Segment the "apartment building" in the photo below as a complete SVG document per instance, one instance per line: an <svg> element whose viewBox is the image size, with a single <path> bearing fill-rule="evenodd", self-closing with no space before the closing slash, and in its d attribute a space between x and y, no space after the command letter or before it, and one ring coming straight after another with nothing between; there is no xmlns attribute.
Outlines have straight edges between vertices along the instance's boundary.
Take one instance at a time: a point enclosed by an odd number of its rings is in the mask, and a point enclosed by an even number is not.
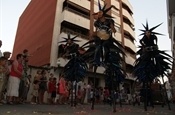
<svg viewBox="0 0 175 115"><path fill-rule="evenodd" d="M63 40L62 36L63 37L67 37L67 33L69 33L73 36L78 35L77 39L81 41L79 44L80 46L89 40L92 33L94 29L93 24L94 20L91 14L98 11L98 0L39 0L31 0L31 1L24 11L20 17L13 50L13 54L12 58L14 58L16 54L23 51L23 49L28 49L30 54L32 55L29 60L29 64L33 67L44 67L42 66L53 68L59 68L56 70L58 74L61 69L68 61L58 56L58 46L59 46L58 42ZM134 20L132 16L133 14L133 9L129 1L130 0L101 0L101 4L107 3L107 7L111 5L115 5L118 10L112 8L110 14L114 17L115 25L117 32L115 35L115 38L122 43L125 48L125 52L127 56L125 58L126 63L124 65L125 69L128 74L128 80L133 78L131 74L134 62L136 58L136 47L134 43L135 38L134 25ZM104 81L103 77L97 78L98 84L104 86ZM104 68L99 67L97 71L101 77L102 73L103 75ZM88 76L93 76L92 72Z"/></svg>
<svg viewBox="0 0 175 115"><path fill-rule="evenodd" d="M167 13L168 23L168 27L169 37L171 40L172 46L171 44L172 48L172 56L175 57L175 6L174 8L175 4L175 1L173 0L167 0ZM175 61L173 64L172 76L170 78L171 87L172 87L174 102L175 100Z"/></svg>

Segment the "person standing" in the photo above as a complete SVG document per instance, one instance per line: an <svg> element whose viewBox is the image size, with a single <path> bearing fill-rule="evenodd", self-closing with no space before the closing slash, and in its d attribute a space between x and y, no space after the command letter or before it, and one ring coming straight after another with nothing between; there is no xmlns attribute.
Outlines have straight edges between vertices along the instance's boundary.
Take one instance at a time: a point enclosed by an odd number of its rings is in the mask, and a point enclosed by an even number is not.
<svg viewBox="0 0 175 115"><path fill-rule="evenodd" d="M12 65L9 78L8 82L7 95L8 97L9 95L8 102L9 104L13 104L14 102L18 102L19 100L19 86L21 78L22 78L23 68L22 61L23 63L23 55L21 54L17 54L16 59L12 64Z"/></svg>
<svg viewBox="0 0 175 115"><path fill-rule="evenodd" d="M23 102L25 99L24 95L26 87L25 88L26 81L27 83L27 79L28 73L27 75L28 67L28 60L29 62L28 56L29 58L28 50L26 49L24 49L23 52L22 56L23 54L23 73L22 77L20 81L19 93L20 103L24 103Z"/></svg>
<svg viewBox="0 0 175 115"><path fill-rule="evenodd" d="M48 93L47 99L47 103L50 104L52 103L51 97L54 86L53 83L53 78L50 77L48 83L47 93Z"/></svg>
<svg viewBox="0 0 175 115"><path fill-rule="evenodd" d="M64 104L65 102L66 86L66 82L63 76L64 75L60 75L59 84L59 96L60 94L59 99L59 104Z"/></svg>
<svg viewBox="0 0 175 115"><path fill-rule="evenodd" d="M39 81L40 81L39 86L39 103L42 104L44 103L44 95L47 90L47 81L46 70L42 70L41 73L41 77Z"/></svg>
<svg viewBox="0 0 175 115"><path fill-rule="evenodd" d="M7 92L7 87L9 76L11 65L11 63L9 59L11 54L11 52L6 51L4 52L3 53L3 57L6 59L5 70L6 71L4 76L4 80L2 88L3 93L4 91L4 96L3 103L6 103L6 98L8 97L5 97L5 95Z"/></svg>
<svg viewBox="0 0 175 115"><path fill-rule="evenodd" d="M38 98L39 94L38 89L39 91L39 81L37 80L36 79L33 83L33 89L32 93L31 104L37 104L39 102Z"/></svg>
<svg viewBox="0 0 175 115"><path fill-rule="evenodd" d="M51 90L52 88L51 97L52 101L51 99L53 105L54 103L55 105L56 100L55 102L56 96L56 80L58 80L54 77L53 79L52 77L53 80L51 88L52 86Z"/></svg>
<svg viewBox="0 0 175 115"><path fill-rule="evenodd" d="M25 80L23 90L22 96L22 100L21 101L20 99L21 103L25 103L27 100L27 96L30 88L31 80L31 75L28 75Z"/></svg>
<svg viewBox="0 0 175 115"><path fill-rule="evenodd" d="M0 104L2 102L3 98L4 91L3 90L4 81L6 70L5 68L6 62L7 61L6 58L2 57L0 57Z"/></svg>
<svg viewBox="0 0 175 115"><path fill-rule="evenodd" d="M41 77L41 70L37 70L37 72L35 76L34 77L33 82L36 80L40 81Z"/></svg>
<svg viewBox="0 0 175 115"><path fill-rule="evenodd" d="M3 57L6 57L4 58L9 59L11 55L11 52L7 51L6 51L4 52L3 53Z"/></svg>
<svg viewBox="0 0 175 115"><path fill-rule="evenodd" d="M0 47L1 49L2 43L2 41L0 39ZM1 56L2 58L2 53L0 49L0 58Z"/></svg>

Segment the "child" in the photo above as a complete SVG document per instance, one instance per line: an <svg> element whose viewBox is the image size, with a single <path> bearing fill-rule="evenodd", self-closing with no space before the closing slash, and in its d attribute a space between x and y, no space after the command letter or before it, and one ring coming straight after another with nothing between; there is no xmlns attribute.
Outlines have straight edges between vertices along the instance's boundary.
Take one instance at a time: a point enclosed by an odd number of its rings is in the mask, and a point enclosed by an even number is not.
<svg viewBox="0 0 175 115"><path fill-rule="evenodd" d="M52 85L51 97L53 105L55 103L56 93L56 78L53 78Z"/></svg>
<svg viewBox="0 0 175 115"><path fill-rule="evenodd" d="M59 92L59 83L57 83L56 86L56 103L59 104L59 95L60 97Z"/></svg>
<svg viewBox="0 0 175 115"><path fill-rule="evenodd" d="M60 74L59 84L58 88L59 86L59 104L64 104L65 103L65 99L66 87L66 82L63 76L61 75Z"/></svg>
<svg viewBox="0 0 175 115"><path fill-rule="evenodd" d="M53 78L49 78L48 87L48 92L47 90L48 96L47 98L48 104L51 104L52 101L51 100L52 89L54 88L52 88L53 84Z"/></svg>
<svg viewBox="0 0 175 115"><path fill-rule="evenodd" d="M37 80L35 80L33 86L33 90L32 95L31 104L34 104L38 103L38 95L39 85L39 81Z"/></svg>

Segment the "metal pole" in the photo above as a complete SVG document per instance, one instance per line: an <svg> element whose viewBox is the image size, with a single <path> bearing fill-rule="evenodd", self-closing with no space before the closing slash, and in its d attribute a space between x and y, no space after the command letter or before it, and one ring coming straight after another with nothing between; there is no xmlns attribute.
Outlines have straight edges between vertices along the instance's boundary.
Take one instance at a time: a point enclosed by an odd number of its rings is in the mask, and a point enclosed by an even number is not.
<svg viewBox="0 0 175 115"><path fill-rule="evenodd" d="M145 84L144 82L144 90L143 90L145 95L144 102L144 108L146 112L147 110L148 97L147 92L148 94L148 83L147 79Z"/></svg>
<svg viewBox="0 0 175 115"><path fill-rule="evenodd" d="M95 64L94 69L94 79L93 83L94 81L93 92L93 96L91 104L92 104L91 109L94 110L95 98L95 82L96 74L97 66Z"/></svg>
<svg viewBox="0 0 175 115"><path fill-rule="evenodd" d="M76 107L77 103L77 81L75 81L75 94L74 103L74 107Z"/></svg>
<svg viewBox="0 0 175 115"><path fill-rule="evenodd" d="M122 107L122 103L121 96L120 86L118 82L118 86L117 84L118 88L119 94L119 101L120 107Z"/></svg>
<svg viewBox="0 0 175 115"><path fill-rule="evenodd" d="M115 76L111 75L112 79L112 89L113 101L113 110L114 114L116 111L116 95L114 85L114 81L113 77Z"/></svg>
<svg viewBox="0 0 175 115"><path fill-rule="evenodd" d="M71 81L71 107L73 107L73 81Z"/></svg>

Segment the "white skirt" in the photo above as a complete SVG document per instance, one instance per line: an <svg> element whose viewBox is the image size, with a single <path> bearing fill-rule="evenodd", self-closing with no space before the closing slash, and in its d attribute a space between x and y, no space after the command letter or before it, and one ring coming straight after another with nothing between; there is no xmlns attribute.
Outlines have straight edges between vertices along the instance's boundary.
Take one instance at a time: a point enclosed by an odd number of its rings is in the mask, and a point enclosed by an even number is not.
<svg viewBox="0 0 175 115"><path fill-rule="evenodd" d="M12 76L10 76L8 80L7 94L7 96L13 96L18 97L19 95L19 91L20 79L16 77Z"/></svg>

